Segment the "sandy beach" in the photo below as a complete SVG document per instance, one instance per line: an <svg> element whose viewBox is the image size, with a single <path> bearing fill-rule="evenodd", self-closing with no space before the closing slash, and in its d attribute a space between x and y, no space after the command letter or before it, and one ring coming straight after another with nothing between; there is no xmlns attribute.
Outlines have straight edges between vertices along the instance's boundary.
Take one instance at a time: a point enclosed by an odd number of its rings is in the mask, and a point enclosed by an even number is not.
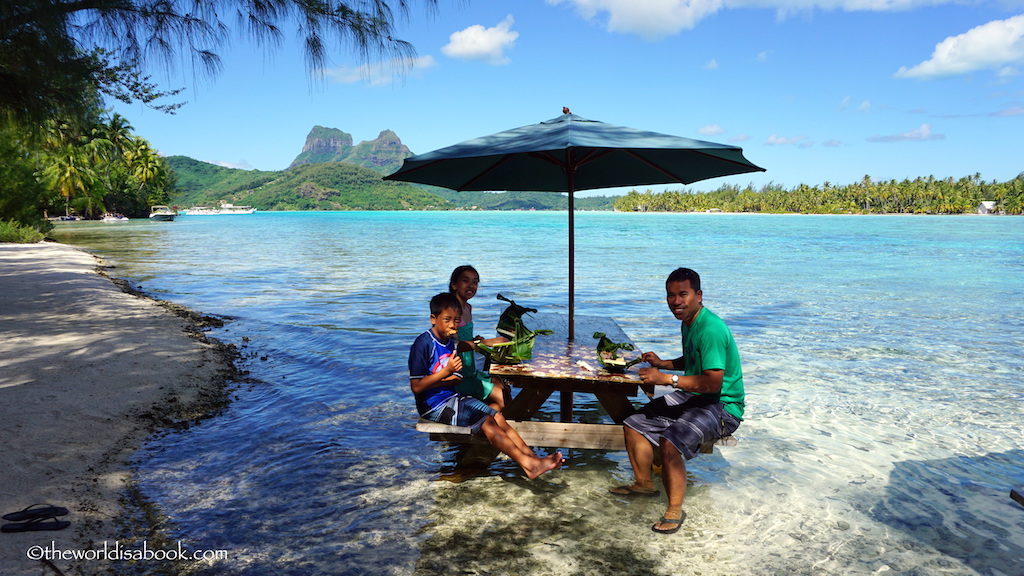
<svg viewBox="0 0 1024 576"><path fill-rule="evenodd" d="M202 318L123 290L100 270L101 262L91 254L68 245L44 242L36 244L0 244L0 460L4 463L0 487L0 513L7 514L41 502L68 508L70 527L60 530L0 534L0 563L4 575L123 573L115 562L56 559L45 561L28 557L39 554L37 546L62 550L94 550L112 546L138 528L141 515L136 504L125 504L124 496L130 493L130 458L140 442L158 430L180 425L210 412L224 402L225 382L233 376L232 351L204 337L199 328Z"/></svg>

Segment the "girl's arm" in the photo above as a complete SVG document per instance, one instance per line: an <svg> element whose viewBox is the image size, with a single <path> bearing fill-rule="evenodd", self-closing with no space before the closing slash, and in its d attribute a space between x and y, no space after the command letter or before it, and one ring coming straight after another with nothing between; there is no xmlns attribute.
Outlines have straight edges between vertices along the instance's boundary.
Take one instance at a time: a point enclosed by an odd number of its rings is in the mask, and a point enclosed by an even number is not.
<svg viewBox="0 0 1024 576"><path fill-rule="evenodd" d="M509 341L509 339L503 336L487 339L478 336L471 340L458 342L458 351L463 352L472 350L473 351L477 351L477 344L482 343L488 346Z"/></svg>

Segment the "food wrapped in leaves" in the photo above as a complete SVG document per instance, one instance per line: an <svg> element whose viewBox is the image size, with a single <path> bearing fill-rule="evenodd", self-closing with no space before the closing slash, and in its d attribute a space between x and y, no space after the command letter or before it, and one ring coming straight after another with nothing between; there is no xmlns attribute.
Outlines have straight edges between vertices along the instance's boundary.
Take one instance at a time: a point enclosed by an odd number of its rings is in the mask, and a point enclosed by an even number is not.
<svg viewBox="0 0 1024 576"><path fill-rule="evenodd" d="M482 343L477 345L477 350L492 362L499 364L518 364L531 359L534 340L537 335L548 335L553 334L553 330L530 330L524 326L520 318L514 318L513 323L513 329L507 333L512 335L510 341L496 344L489 346Z"/></svg>
<svg viewBox="0 0 1024 576"><path fill-rule="evenodd" d="M612 342L604 333L598 332L594 332L593 337L598 340L597 347L597 356L599 361L604 369L610 372L615 372L619 373L623 372L628 368L642 361L641 357L636 358L628 362L623 358L618 357L618 350L632 351L636 348L630 343L618 343Z"/></svg>
<svg viewBox="0 0 1024 576"><path fill-rule="evenodd" d="M520 306L516 302L505 297L499 293L497 299L508 302L509 306L501 313L496 327L498 332L510 338L513 337L515 330L515 320L521 319L524 314L537 312L537 309Z"/></svg>

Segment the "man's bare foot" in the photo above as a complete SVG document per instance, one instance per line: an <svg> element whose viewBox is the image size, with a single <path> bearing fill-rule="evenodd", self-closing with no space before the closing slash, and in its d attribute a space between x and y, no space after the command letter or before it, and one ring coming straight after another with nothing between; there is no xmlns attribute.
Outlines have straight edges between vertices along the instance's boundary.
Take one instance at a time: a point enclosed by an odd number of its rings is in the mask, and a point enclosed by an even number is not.
<svg viewBox="0 0 1024 576"><path fill-rule="evenodd" d="M529 469L524 467L524 471L529 479L534 479L544 473L556 469L562 465L565 461L560 451L546 457L537 459L535 464L531 465Z"/></svg>
<svg viewBox="0 0 1024 576"><path fill-rule="evenodd" d="M625 496L638 496L651 497L660 495L660 493L652 484L649 486L644 486L634 483L634 484L610 488L609 491L613 494Z"/></svg>

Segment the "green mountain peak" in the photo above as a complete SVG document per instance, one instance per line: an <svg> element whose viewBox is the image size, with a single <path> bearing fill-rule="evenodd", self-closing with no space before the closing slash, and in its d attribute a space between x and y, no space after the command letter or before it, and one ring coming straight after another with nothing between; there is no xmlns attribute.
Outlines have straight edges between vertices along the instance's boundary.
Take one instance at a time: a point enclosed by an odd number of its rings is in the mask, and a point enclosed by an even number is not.
<svg viewBox="0 0 1024 576"><path fill-rule="evenodd" d="M381 132L376 139L353 145L353 137L342 130L315 125L308 135L302 151L288 167L292 168L305 164L315 164L329 162L340 162L369 168L383 174L390 174L400 167L404 159L412 154L393 131L386 129Z"/></svg>

